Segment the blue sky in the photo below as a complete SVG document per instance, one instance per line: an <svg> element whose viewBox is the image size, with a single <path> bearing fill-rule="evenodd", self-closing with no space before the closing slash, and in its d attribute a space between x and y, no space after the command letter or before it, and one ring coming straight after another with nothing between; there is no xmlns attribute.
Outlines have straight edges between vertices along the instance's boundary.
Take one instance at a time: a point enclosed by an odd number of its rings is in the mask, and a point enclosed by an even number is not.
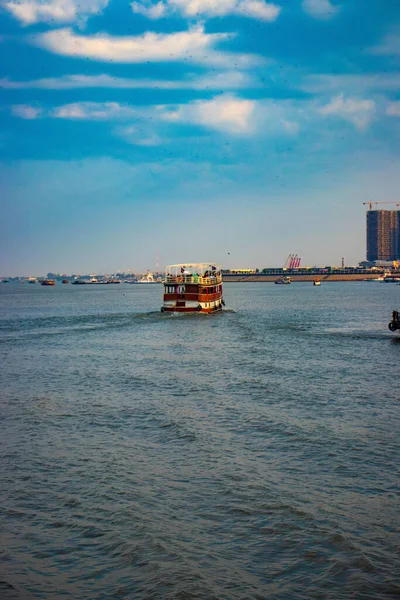
<svg viewBox="0 0 400 600"><path fill-rule="evenodd" d="M343 255L349 265L365 259L365 210L361 203L368 200L400 202L400 4L398 0L138 0L2 0L0 7L0 136L1 162L0 275L45 273L49 271L83 272L154 269L158 250L161 266L173 262L212 260L228 267L281 266L289 253L298 253L306 264L339 264Z"/></svg>

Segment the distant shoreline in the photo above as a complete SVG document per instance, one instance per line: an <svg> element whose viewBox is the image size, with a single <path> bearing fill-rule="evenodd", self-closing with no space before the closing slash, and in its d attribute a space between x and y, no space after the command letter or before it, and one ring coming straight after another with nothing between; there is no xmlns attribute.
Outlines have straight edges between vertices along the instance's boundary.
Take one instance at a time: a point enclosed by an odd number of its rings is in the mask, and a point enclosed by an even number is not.
<svg viewBox="0 0 400 600"><path fill-rule="evenodd" d="M292 283L299 282L311 282L317 278L321 280L321 282L350 281L356 281L373 280L380 276L379 274L367 274L316 274L312 275L298 274L290 274L291 281ZM274 282L279 276L275 275L255 274L248 275L228 274L223 274L223 282L239 282L243 283L250 282Z"/></svg>

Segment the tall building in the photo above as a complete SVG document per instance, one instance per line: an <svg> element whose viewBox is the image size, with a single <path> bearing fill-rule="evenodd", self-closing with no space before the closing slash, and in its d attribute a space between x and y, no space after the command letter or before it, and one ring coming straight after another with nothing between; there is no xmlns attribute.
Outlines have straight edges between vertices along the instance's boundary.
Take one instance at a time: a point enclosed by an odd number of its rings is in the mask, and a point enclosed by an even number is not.
<svg viewBox="0 0 400 600"><path fill-rule="evenodd" d="M400 259L400 211L390 210L369 210L367 213L367 261L386 260L390 261Z"/></svg>

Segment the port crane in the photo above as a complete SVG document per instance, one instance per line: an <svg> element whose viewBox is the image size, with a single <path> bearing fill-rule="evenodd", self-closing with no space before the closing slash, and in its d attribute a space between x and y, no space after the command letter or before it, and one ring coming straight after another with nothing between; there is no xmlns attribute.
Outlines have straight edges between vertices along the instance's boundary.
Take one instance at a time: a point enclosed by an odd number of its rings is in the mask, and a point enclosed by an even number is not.
<svg viewBox="0 0 400 600"><path fill-rule="evenodd" d="M361 204L365 205L369 205L369 209L372 210L372 206L374 205L387 204L392 204L399 207L400 205L400 203L390 202L376 202L371 201L367 202L364 202Z"/></svg>
<svg viewBox="0 0 400 600"><path fill-rule="evenodd" d="M300 267L301 259L297 254L289 254L284 264L283 269L291 269L298 268Z"/></svg>

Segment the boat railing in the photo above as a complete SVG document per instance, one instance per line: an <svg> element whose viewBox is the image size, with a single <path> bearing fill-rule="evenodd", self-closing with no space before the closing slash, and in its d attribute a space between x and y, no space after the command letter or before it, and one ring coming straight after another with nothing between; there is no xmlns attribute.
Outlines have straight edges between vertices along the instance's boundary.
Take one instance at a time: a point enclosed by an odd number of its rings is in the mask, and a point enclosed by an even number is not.
<svg viewBox="0 0 400 600"><path fill-rule="evenodd" d="M184 275L178 276L167 274L164 283L167 284L175 284L179 283L192 284L211 285L215 285L222 282L222 276L218 275L214 277L205 277L197 275Z"/></svg>

